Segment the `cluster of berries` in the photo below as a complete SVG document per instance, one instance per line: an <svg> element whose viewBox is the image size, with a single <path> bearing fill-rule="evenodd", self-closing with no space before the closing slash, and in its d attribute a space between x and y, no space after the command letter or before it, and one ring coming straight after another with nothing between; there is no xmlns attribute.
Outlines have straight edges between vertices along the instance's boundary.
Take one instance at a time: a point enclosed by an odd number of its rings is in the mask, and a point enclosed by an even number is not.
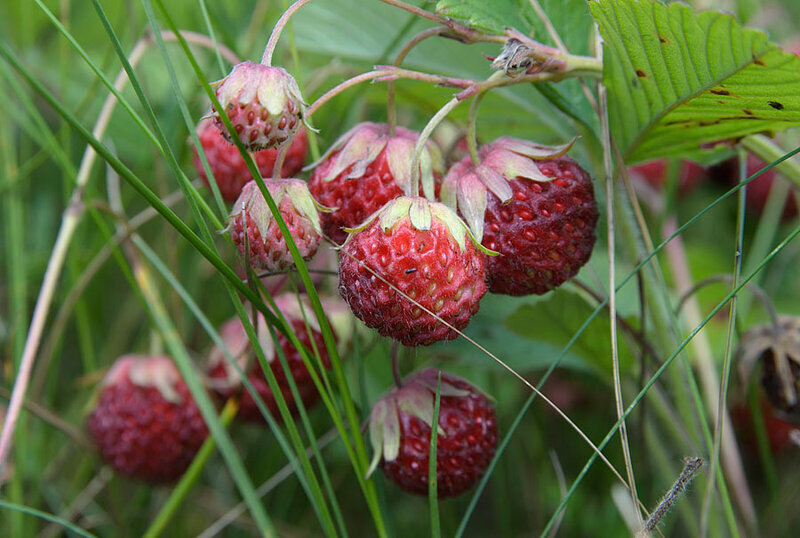
<svg viewBox="0 0 800 538"><path fill-rule="evenodd" d="M233 143L234 134L253 157L272 200L302 258L311 259L324 237L339 247L339 293L355 316L380 334L412 347L455 338L478 310L480 301L487 291L515 296L546 293L575 275L589 259L594 244L598 212L590 175L566 154L572 144L552 147L512 138L499 138L445 168L440 150L429 140L415 156L420 134L403 128L362 122L338 139L313 167L308 183L292 177L302 169L308 139L302 127L306 106L293 78L283 69L247 62L238 65L216 88L216 96L233 129L229 132L217 111L199 124L198 133L211 173L224 200L234 201L227 230L243 257L258 271L285 272L295 264L284 235L268 202ZM455 496L472 486L485 471L493 456L498 435L494 411L489 399L469 383L453 375L428 369L411 377L380 400L371 411L370 428L374 463L405 490L426 494L435 394L441 394L437 432L437 472L440 497ZM90 428L105 458L121 472L151 480L171 480L183 472L208 431L168 357L127 359L110 373L97 408L90 418ZM240 393L242 370L270 412L276 414L276 402L238 317L226 323L219 332L238 369L219 347L211 350L208 372L209 386L224 399ZM311 405L320 397L297 349L282 335L272 336L263 316L256 323L260 346L271 366L280 347L305 405ZM276 304L304 346L320 350L325 368L330 366L321 335L311 316L302 316L303 302L291 295L275 297ZM261 414L251 394L242 391L239 414L242 418L261 420ZM293 401L282 367L272 367L287 403ZM209 182L198 154L194 156L199 173ZM144 458L131 458L132 452L152 454Z"/></svg>

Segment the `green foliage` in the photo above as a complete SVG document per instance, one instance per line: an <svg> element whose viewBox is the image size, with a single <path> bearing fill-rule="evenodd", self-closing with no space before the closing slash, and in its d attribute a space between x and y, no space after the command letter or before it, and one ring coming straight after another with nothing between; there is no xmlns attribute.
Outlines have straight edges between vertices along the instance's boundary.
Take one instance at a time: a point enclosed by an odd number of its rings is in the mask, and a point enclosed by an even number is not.
<svg viewBox="0 0 800 538"><path fill-rule="evenodd" d="M594 312L594 306L590 305L584 296L563 289L559 289L547 295L547 300L541 301L533 305L521 305L515 312L505 319L504 324L516 334L535 341L548 343L560 349L564 347L584 322ZM610 335L610 321L608 315L604 313L596 318L584 331L579 339L572 347L572 353L578 355L600 372L610 373L611 342ZM634 359L627 347L621 342L619 355L621 368L628 371Z"/></svg>
<svg viewBox="0 0 800 538"><path fill-rule="evenodd" d="M672 3L667 6L653 0L595 0L589 4L604 39L604 81L609 93L609 112L613 137L628 164L660 157L680 157L697 155L703 145L722 140L731 140L753 133L780 129L800 124L800 58L782 51L761 32L742 28L732 15L711 11L695 14L691 8L680 3Z"/></svg>

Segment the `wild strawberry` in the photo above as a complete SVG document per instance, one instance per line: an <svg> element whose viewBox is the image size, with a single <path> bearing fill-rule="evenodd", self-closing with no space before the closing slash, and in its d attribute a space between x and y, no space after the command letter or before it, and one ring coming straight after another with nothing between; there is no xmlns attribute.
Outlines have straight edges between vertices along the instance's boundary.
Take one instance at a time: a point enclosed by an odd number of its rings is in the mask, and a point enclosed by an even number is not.
<svg viewBox="0 0 800 538"><path fill-rule="evenodd" d="M386 476L404 490L421 495L428 494L430 444L436 392L439 370L425 370L405 380L401 388L396 388L376 403L371 412L369 429L373 455L369 473L379 465ZM437 429L436 466L438 498L457 496L472 487L484 474L494 455L498 437L498 430L493 406L486 397L466 381L451 374L441 372L440 401Z"/></svg>
<svg viewBox="0 0 800 538"><path fill-rule="evenodd" d="M294 262L280 229L255 181L250 181L244 187L231 212L226 230L230 231L232 240L242 255L245 256L245 244L249 244L249 256L251 265L256 269L277 272L286 271L294 267ZM321 240L319 218L316 203L309 193L306 183L297 179L283 179L279 181L264 181L279 210L303 259L310 259L316 252Z"/></svg>
<svg viewBox="0 0 800 538"><path fill-rule="evenodd" d="M647 182L650 186L659 191L663 191L666 183L667 177L668 162L665 158L651 161L628 168L628 173L632 179L639 179ZM695 162L687 160L682 160L679 165L678 176L678 183L677 194L682 195L687 194L694 190L705 178L707 174L705 168Z"/></svg>
<svg viewBox="0 0 800 538"><path fill-rule="evenodd" d="M321 158L309 180L309 189L320 203L335 210L322 216L322 226L326 236L339 245L348 237L343 228L354 228L392 199L404 194L410 195L412 177L410 167L418 133L397 126L394 136L390 135L389 126L385 124L361 123L339 138ZM432 142L427 142L420 163L422 189L428 198L435 197L435 175L441 175L441 156L439 150Z"/></svg>
<svg viewBox="0 0 800 538"><path fill-rule="evenodd" d="M306 105L295 79L282 68L246 61L235 66L229 75L215 83L217 99L225 111L244 146L250 151L272 148L282 145L294 131L298 129L303 120ZM217 114L214 114L215 123L225 138L231 142L230 135Z"/></svg>
<svg viewBox="0 0 800 538"><path fill-rule="evenodd" d="M458 330L462 330L479 307L479 301L486 291L485 278L485 258L462 221L446 206L418 197L412 198L403 196L392 200L349 237L340 250L339 291L356 316L384 336L393 338L408 346L428 345L437 341L456 338L456 332L423 309L433 313Z"/></svg>
<svg viewBox="0 0 800 538"><path fill-rule="evenodd" d="M226 322L220 329L220 336L231 356L239 365L273 417L280 420L278 405L252 348L240 319L236 317ZM312 356L315 346L327 370L331 365L323 337L313 310L306 298L299 300L295 294L287 293L274 297L275 303L290 324L291 329ZM209 354L208 371L212 387L222 398L228 398L241 391L238 417L248 421L263 422L264 418L249 391L242 389L241 378L220 347L215 346ZM283 334L277 331L277 345L283 352L304 406L310 409L319 399L319 394L299 352ZM298 412L286 375L276 352L276 346L263 315L259 313L257 331L260 345L281 389L281 393L293 415ZM352 320L352 316L326 300L323 305L328 316L330 311L339 316L345 315ZM329 320L337 328L345 326L335 322L332 315ZM313 346L309 333L309 328L313 339Z"/></svg>
<svg viewBox="0 0 800 538"><path fill-rule="evenodd" d="M207 118L200 121L197 129L197 133L215 181L224 200L230 203L236 200L245 184L253 178L237 148L226 141L211 119ZM281 177L292 177L302 170L308 148L308 139L305 129L301 128L292 141L281 170ZM263 178L271 178L279 149L264 149L251 154ZM193 146L193 163L198 173L208 186L209 180L196 149Z"/></svg>
<svg viewBox="0 0 800 538"><path fill-rule="evenodd" d="M459 210L475 236L480 239L485 247L501 254L487 259L487 283L491 292L510 295L543 294L571 278L589 260L596 237L595 232L598 214L591 178L574 160L564 155L571 145L549 147L511 138L501 138L480 148L480 161L476 166L468 156L452 167L443 180L441 196L443 203Z"/></svg>
<svg viewBox="0 0 800 538"><path fill-rule="evenodd" d="M104 460L120 473L153 483L169 482L181 477L209 433L198 408L170 358L162 355L148 356L126 355L119 358L105 377L99 399L88 420L88 429Z"/></svg>

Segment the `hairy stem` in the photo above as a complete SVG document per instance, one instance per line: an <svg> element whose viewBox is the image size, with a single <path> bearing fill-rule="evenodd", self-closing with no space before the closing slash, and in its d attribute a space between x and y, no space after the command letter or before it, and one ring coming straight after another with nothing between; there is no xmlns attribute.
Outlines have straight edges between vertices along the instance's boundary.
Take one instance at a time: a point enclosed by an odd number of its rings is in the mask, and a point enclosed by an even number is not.
<svg viewBox="0 0 800 538"><path fill-rule="evenodd" d="M262 57L261 63L266 66L271 66L272 58L282 31L288 23L293 14L302 7L310 2L312 0L297 0L282 15L275 25L270 36Z"/></svg>

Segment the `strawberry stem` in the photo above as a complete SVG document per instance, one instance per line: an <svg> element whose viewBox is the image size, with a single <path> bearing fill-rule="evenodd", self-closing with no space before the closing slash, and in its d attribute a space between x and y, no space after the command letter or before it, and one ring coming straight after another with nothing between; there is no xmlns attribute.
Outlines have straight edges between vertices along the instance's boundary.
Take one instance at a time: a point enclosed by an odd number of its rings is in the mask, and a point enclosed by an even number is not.
<svg viewBox="0 0 800 538"><path fill-rule="evenodd" d="M280 181L282 174L282 168L291 145L296 135L296 131L291 133L279 150L276 160L273 167L272 179L276 181Z"/></svg>
<svg viewBox="0 0 800 538"><path fill-rule="evenodd" d="M392 371L395 383L398 389L403 387L402 378L400 375L398 361L398 353L399 343L395 340L392 345L391 355L392 367Z"/></svg>
<svg viewBox="0 0 800 538"><path fill-rule="evenodd" d="M261 63L266 66L271 66L272 59L277 43L284 28L293 14L312 0L296 0L283 14L274 27L271 34L262 57Z"/></svg>
<svg viewBox="0 0 800 538"><path fill-rule="evenodd" d="M416 45L428 38L441 35L447 30L443 27L434 27L423 31L414 36L398 53L393 64L396 67L400 67L405 58ZM396 80L389 80L387 91L387 123L389 126L389 137L395 136L396 113L395 108L395 92Z"/></svg>
<svg viewBox="0 0 800 538"><path fill-rule="evenodd" d="M474 165L478 166L480 162L477 149L477 136L476 132L477 118L477 114L480 103L487 92L479 92L474 98L469 109L467 119L467 126L466 139L468 151Z"/></svg>
<svg viewBox="0 0 800 538"><path fill-rule="evenodd" d="M412 188L410 196L418 196L420 179L420 162L422 151L426 143L436 126L458 105L463 101L456 96L446 103L429 121L420 134L415 146L413 159L411 164L412 184Z"/></svg>

